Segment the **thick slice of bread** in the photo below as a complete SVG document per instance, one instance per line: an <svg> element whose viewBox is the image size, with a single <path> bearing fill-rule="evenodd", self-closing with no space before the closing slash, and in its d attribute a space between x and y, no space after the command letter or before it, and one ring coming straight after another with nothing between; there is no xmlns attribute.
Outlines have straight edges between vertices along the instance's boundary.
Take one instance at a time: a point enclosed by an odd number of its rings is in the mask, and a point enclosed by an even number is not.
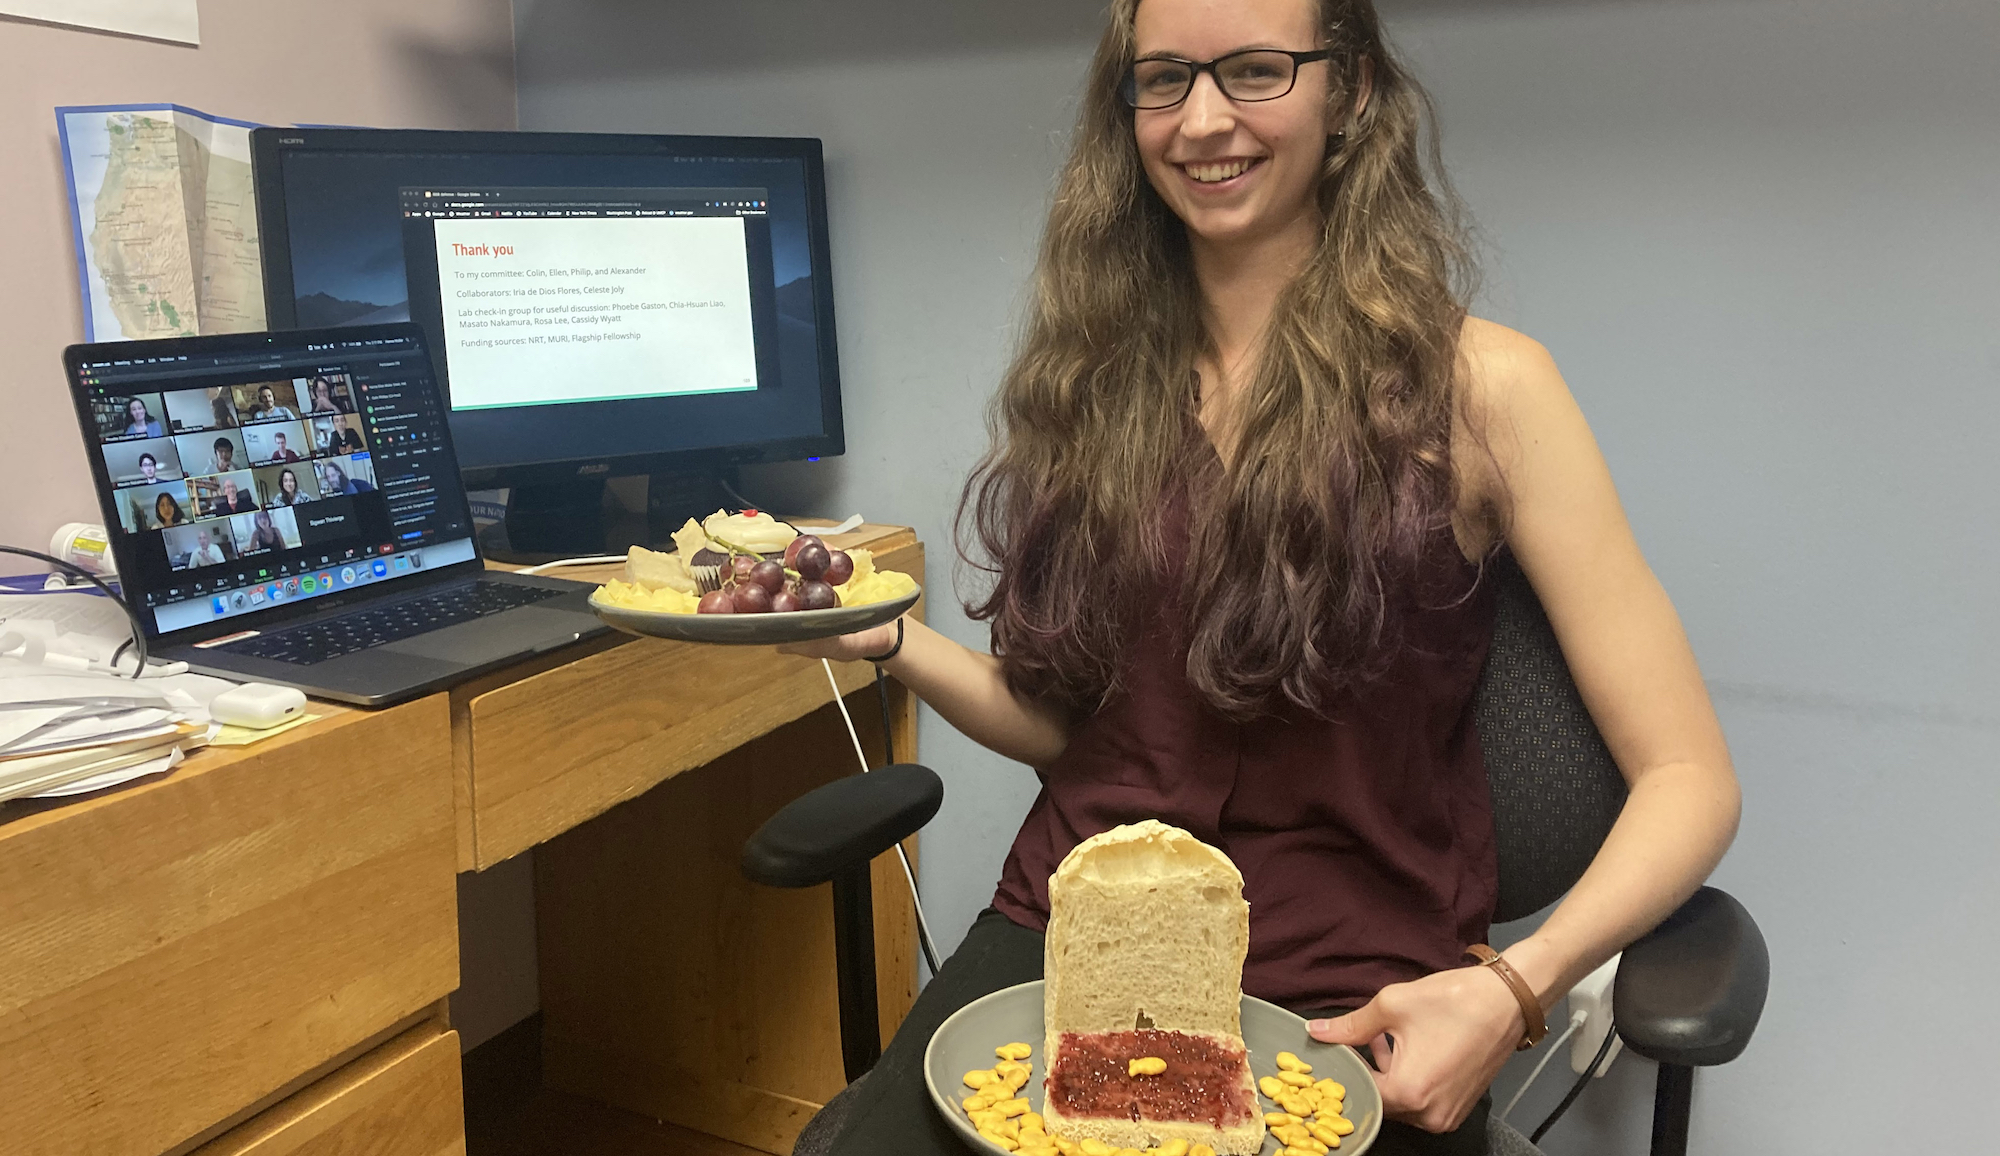
<svg viewBox="0 0 2000 1156"><path fill-rule="evenodd" d="M1050 916L1045 943L1045 1063L1052 1072L1062 1058L1064 1037L1151 1029L1209 1037L1244 1058L1234 1078L1210 1091L1229 1100L1222 1128L1199 1120L1131 1118L1130 1111L1119 1115L1069 1115L1050 1085L1044 1110L1050 1129L1073 1140L1096 1139L1117 1147L1147 1148L1178 1138L1209 1144L1219 1153L1245 1156L1259 1151L1264 1133L1240 1030L1241 975L1248 944L1248 906L1242 896L1242 877L1227 857L1180 829L1150 819L1087 839L1067 856L1049 880ZM1172 1066L1155 1080L1169 1081L1177 1076Z"/></svg>

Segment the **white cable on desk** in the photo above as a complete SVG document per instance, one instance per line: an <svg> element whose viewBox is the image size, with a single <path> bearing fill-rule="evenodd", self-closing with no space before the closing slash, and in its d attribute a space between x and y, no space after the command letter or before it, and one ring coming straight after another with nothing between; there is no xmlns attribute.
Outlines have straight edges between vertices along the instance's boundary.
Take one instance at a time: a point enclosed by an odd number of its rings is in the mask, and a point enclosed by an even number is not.
<svg viewBox="0 0 2000 1156"><path fill-rule="evenodd" d="M619 563L627 561L627 555L600 555L569 558L556 560L521 569L515 573L527 575L535 575L554 569L574 566Z"/></svg>
<svg viewBox="0 0 2000 1156"><path fill-rule="evenodd" d="M938 959L934 937L930 931L922 905L912 867L900 840L895 846L911 891L919 932L923 940L928 962ZM845 723L863 773L868 773L870 769L851 716L845 705L843 697L829 660L822 658L822 665L831 686L834 701ZM932 968L935 975L936 966L933 962Z"/></svg>

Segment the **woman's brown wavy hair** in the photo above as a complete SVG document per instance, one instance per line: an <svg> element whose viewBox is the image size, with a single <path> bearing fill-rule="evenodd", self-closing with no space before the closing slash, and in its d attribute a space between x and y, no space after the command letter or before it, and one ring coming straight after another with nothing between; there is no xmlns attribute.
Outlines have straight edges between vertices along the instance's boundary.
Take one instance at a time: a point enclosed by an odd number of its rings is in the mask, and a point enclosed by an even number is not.
<svg viewBox="0 0 2000 1156"><path fill-rule="evenodd" d="M958 510L962 543L969 523L993 587L968 613L991 622L993 647L1014 690L1088 712L1119 686L1123 652L1159 599L1174 607L1188 651L1187 677L1200 696L1224 715L1243 720L1292 706L1325 715L1337 693L1381 675L1400 648L1398 603L1451 522L1458 487L1451 461L1466 263L1455 201L1441 175L1428 98L1386 47L1370 0L1316 0L1322 46L1333 49L1328 99L1345 139L1330 138L1316 196L1324 224L1314 251L1276 306L1253 371L1228 418L1229 465L1210 451L1197 422L1197 357L1212 353L1183 225L1149 184L1118 86L1134 55L1135 0L1113 0L1041 245L1023 337L988 418L994 443L969 480ZM1161 513L1186 501L1187 564L1169 558ZM1353 110L1365 60L1372 62L1372 93L1359 116ZM1161 586L1178 569L1178 589Z"/></svg>

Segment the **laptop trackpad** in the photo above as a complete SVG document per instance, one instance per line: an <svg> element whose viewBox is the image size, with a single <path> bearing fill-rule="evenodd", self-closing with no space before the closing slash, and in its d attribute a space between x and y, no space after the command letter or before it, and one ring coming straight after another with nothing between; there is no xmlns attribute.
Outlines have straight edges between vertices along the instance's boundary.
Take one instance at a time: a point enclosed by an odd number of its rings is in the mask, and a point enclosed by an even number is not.
<svg viewBox="0 0 2000 1156"><path fill-rule="evenodd" d="M575 612L528 606L386 644L382 650L474 665L527 654L539 648L570 641L577 633Z"/></svg>

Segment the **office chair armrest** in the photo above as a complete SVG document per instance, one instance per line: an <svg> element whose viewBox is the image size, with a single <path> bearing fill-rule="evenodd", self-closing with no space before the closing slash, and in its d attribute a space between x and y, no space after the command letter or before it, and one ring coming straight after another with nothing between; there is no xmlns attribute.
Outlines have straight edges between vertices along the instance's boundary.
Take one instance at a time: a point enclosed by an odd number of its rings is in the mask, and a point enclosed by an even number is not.
<svg viewBox="0 0 2000 1156"><path fill-rule="evenodd" d="M895 764L830 782L795 799L767 820L745 844L740 862L744 875L752 881L785 888L806 887L829 881L846 869L866 863L922 828L941 807L943 783L933 771L917 764Z"/></svg>
<svg viewBox="0 0 2000 1156"><path fill-rule="evenodd" d="M1706 1067L1731 1061L1745 1049L1762 1013L1768 989L1769 961L1765 942L1754 920L1741 904L1719 888L1703 887L1658 927L1625 949L1615 980L1612 1011L1616 1029L1632 1051L1663 1064Z"/></svg>

